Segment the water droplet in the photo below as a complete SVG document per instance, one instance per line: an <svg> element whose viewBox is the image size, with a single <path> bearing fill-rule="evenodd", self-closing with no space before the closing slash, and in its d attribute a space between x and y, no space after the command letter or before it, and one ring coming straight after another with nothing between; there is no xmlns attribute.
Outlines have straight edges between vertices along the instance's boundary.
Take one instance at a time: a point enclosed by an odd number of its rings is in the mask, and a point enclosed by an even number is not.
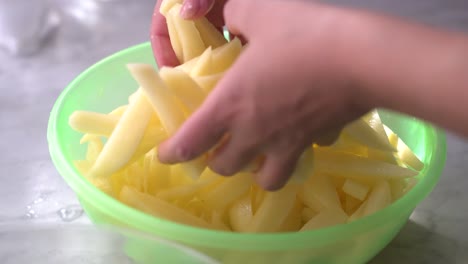
<svg viewBox="0 0 468 264"><path fill-rule="evenodd" d="M57 213L62 220L66 222L70 222L75 220L82 216L83 214L83 210L80 206L76 205L70 205L72 206L68 206L57 211Z"/></svg>
<svg viewBox="0 0 468 264"><path fill-rule="evenodd" d="M45 200L41 197L38 198L33 201L33 204L38 204L43 202Z"/></svg>
<svg viewBox="0 0 468 264"><path fill-rule="evenodd" d="M38 218L37 217L37 215L35 211L31 209L28 209L27 214L26 212L26 217L30 219Z"/></svg>

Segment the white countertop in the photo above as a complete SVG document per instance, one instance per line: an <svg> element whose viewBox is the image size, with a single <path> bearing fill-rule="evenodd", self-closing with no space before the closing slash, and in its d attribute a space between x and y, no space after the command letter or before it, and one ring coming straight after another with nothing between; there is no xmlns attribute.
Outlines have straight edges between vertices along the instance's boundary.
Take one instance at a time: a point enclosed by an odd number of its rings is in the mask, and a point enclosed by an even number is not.
<svg viewBox="0 0 468 264"><path fill-rule="evenodd" d="M49 158L46 136L46 130L49 113L56 98L65 86L86 68L104 57L124 48L147 41L150 19L154 0L136 0L132 1L116 0L110 1L80 0L88 18L87 24L70 15L74 12L64 13L62 24L57 35L51 39L40 53L31 57L17 58L0 51L0 150L0 196L0 225L45 223L63 225L90 224L75 196L55 170ZM371 264L410 263L468 263L468 174L468 142L449 134L448 139L448 157L445 171L436 189L417 209L406 226L394 241L378 256L373 260ZM438 25L468 30L468 1L456 0L387 0L368 0L368 6L423 20ZM55 0L62 5L66 0ZM68 5L79 0L68 0Z"/></svg>

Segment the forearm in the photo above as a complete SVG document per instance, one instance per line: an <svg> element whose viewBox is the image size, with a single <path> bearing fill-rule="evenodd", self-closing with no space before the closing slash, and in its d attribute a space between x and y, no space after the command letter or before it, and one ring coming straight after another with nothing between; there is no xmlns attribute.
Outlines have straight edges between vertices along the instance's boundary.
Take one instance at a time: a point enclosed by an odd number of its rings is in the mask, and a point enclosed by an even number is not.
<svg viewBox="0 0 468 264"><path fill-rule="evenodd" d="M371 16L366 23L367 34L363 34L359 46L356 50L359 57L354 68L364 94L378 106L417 116L464 135L468 137L468 36L461 33L447 32L419 25L397 21L383 17Z"/></svg>

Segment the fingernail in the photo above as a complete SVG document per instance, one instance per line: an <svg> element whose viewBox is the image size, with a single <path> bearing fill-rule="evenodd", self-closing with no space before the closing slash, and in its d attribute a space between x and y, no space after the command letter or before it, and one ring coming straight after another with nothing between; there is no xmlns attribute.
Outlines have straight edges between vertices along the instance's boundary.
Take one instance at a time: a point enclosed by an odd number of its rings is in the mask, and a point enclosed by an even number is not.
<svg viewBox="0 0 468 264"><path fill-rule="evenodd" d="M180 14L183 19L190 19L194 17L197 14L198 10L197 6L196 6L190 1L185 1L181 9Z"/></svg>

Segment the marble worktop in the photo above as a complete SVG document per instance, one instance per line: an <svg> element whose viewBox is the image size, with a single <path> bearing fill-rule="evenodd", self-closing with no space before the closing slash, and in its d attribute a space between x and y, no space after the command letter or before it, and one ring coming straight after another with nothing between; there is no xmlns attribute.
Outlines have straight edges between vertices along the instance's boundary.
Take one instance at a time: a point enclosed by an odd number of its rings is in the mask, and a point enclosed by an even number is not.
<svg viewBox="0 0 468 264"><path fill-rule="evenodd" d="M0 161L0 226L45 224L62 225L86 225L90 224L73 193L56 171L49 157L46 136L46 130L49 113L56 98L66 85L85 69L104 57L129 46L147 41L151 14L154 0L55 0L59 19L59 26L44 43L44 47L30 56L15 56L4 50L0 50ZM405 227L393 242L370 263L375 264L406 263L442 263L449 264L468 263L468 174L468 142L449 133L447 164L439 184L426 200L418 207ZM382 10L450 28L468 30L468 2L460 0L380 0L356 1L334 0L335 3L354 5Z"/></svg>

